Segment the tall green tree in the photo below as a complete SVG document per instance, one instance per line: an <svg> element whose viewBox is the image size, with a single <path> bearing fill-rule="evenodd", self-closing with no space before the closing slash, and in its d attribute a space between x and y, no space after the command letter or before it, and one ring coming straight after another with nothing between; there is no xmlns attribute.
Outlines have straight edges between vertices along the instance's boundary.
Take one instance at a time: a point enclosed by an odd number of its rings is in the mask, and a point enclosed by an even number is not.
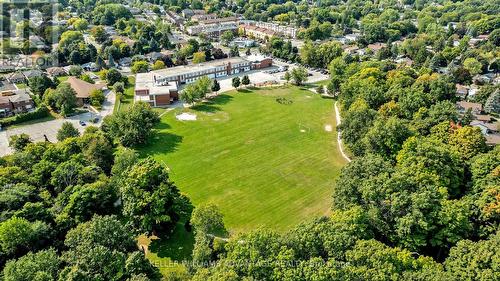
<svg viewBox="0 0 500 281"><path fill-rule="evenodd" d="M123 206L123 214L129 221L136 231L143 233L152 233L158 231L169 231L173 229L181 217L190 215L192 208L187 198L181 195L177 187L170 181L167 169L165 166L150 158L147 158L140 161L133 166L127 174L123 185L120 189Z"/></svg>
<svg viewBox="0 0 500 281"><path fill-rule="evenodd" d="M80 132L74 126L71 122L65 121L67 122L64 122L59 130L58 129L57 135L57 139L58 141L62 141L68 138L72 137L76 137L80 136Z"/></svg>
<svg viewBox="0 0 500 281"><path fill-rule="evenodd" d="M113 115L105 117L103 121L103 130L112 137L117 139L121 144L128 147L146 143L148 139L152 134L153 127L160 121L157 113L151 109L150 105L145 103L140 102L138 103L134 103L128 110L119 112Z"/></svg>

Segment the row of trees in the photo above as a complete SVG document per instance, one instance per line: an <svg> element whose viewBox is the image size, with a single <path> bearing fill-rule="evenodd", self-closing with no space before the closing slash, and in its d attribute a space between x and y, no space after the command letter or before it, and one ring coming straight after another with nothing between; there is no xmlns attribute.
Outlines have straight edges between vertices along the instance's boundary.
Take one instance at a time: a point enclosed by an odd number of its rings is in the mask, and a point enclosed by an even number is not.
<svg viewBox="0 0 500 281"><path fill-rule="evenodd" d="M183 89L181 94L181 98L185 103L192 104L196 102L200 101L206 98L207 94L211 92L218 92L221 88L219 83L216 79L212 80L206 76L204 76L189 84ZM248 75L244 75L241 79L238 77L234 77L231 82L233 87L237 88L241 85L250 85L250 80Z"/></svg>
<svg viewBox="0 0 500 281"><path fill-rule="evenodd" d="M140 159L134 150L121 146L116 148L116 143L126 146L143 144L151 134L151 128L158 123L158 116L147 104L135 103L128 111L105 118L102 130L91 126L87 127L82 135L69 123L64 123L57 136L60 142L56 144L45 142L32 143L27 136L16 136L10 142L16 150L15 154L1 158L0 164L0 263L3 269L2 277L6 280L160 280L161 276L157 268L151 265L137 246L135 238L139 234L170 233L180 219L189 219L192 209L189 199L182 195L170 180L166 166L150 158Z"/></svg>

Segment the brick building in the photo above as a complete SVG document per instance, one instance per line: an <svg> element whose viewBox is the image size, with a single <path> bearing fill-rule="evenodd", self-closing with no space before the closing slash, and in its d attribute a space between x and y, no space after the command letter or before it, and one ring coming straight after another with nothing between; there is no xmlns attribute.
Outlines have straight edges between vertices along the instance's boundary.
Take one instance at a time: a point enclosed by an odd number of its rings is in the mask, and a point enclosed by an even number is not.
<svg viewBox="0 0 500 281"><path fill-rule="evenodd" d="M28 93L26 89L22 89L20 90L5 91L0 93L0 117L5 117L10 116L15 114L24 113L32 110L36 107L31 97Z"/></svg>
<svg viewBox="0 0 500 281"><path fill-rule="evenodd" d="M135 95L135 101L141 101L148 102L153 106L164 106L179 99L178 87L183 84L188 84L194 82L201 77L206 76L211 79L215 79L231 75L247 72L254 69L260 69L272 66L272 59L267 57L253 55L246 58L235 57L211 61L199 64L180 66L158 70L147 73L141 73L136 75Z"/></svg>

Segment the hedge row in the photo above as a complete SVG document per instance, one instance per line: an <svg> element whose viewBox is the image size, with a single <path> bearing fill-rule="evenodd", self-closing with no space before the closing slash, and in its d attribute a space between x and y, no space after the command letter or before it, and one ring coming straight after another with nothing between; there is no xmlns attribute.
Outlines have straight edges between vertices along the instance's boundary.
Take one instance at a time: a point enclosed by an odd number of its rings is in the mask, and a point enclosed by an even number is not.
<svg viewBox="0 0 500 281"><path fill-rule="evenodd" d="M0 125L3 127L20 123L32 120L44 118L50 115L48 108L44 105L41 105L41 106L34 110L34 111L21 114L18 114L14 116L1 119L0 120Z"/></svg>

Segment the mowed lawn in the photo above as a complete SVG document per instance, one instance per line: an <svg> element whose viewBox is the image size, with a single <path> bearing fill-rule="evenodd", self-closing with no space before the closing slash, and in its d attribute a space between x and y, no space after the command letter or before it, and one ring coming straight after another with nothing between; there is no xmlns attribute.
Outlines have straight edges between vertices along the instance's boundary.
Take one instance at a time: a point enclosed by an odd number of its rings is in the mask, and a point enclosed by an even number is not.
<svg viewBox="0 0 500 281"><path fill-rule="evenodd" d="M187 109L176 109L164 114L152 143L140 150L143 156L150 155L166 164L170 169L170 175L182 192L186 193L195 205L209 202L218 205L225 217L225 224L232 233L251 230L263 226L282 231L316 216L327 214L331 203L332 188L341 168L345 163L337 149L333 101L322 98L309 91L290 86L281 88L232 91L220 95L209 102ZM175 116L183 112L197 114L197 121L178 121ZM276 98L285 98L285 104L278 103Z"/></svg>

